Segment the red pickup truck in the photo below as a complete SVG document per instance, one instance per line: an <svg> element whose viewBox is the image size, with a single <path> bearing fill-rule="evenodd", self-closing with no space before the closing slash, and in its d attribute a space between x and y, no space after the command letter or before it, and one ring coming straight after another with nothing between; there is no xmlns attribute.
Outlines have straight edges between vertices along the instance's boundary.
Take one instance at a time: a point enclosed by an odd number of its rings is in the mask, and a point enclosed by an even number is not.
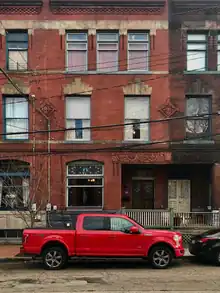
<svg viewBox="0 0 220 293"><path fill-rule="evenodd" d="M99 258L131 257L135 257L149 260L154 268L162 269L166 268L170 265L173 258L178 258L184 256L184 250L182 242L182 236L180 233L171 231L146 229L135 221L125 215L117 214L80 214L77 218L75 227L71 227L72 224L66 225L66 229L41 228L33 229L25 229L23 232L23 241L21 249L21 254L36 257L42 257L45 269L55 270L63 268L67 264L69 259L79 257L95 257Z"/></svg>

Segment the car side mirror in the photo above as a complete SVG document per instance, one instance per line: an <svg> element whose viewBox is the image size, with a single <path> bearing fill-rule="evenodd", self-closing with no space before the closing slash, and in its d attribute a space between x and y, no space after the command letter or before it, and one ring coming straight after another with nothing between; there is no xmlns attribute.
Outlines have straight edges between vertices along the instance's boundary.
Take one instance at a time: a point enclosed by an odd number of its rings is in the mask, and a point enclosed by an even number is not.
<svg viewBox="0 0 220 293"><path fill-rule="evenodd" d="M132 226L129 231L130 231L131 234L139 234L139 230L136 226Z"/></svg>

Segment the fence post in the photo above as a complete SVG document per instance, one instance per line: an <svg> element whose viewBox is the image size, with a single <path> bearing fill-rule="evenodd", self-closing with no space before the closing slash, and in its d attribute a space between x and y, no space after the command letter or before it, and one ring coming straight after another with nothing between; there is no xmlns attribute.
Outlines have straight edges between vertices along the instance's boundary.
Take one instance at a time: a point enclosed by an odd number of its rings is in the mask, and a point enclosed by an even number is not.
<svg viewBox="0 0 220 293"><path fill-rule="evenodd" d="M169 209L170 217L170 227L172 231L174 228L174 213L172 208Z"/></svg>
<svg viewBox="0 0 220 293"><path fill-rule="evenodd" d="M121 214L126 214L125 209L126 211L125 207L121 207Z"/></svg>

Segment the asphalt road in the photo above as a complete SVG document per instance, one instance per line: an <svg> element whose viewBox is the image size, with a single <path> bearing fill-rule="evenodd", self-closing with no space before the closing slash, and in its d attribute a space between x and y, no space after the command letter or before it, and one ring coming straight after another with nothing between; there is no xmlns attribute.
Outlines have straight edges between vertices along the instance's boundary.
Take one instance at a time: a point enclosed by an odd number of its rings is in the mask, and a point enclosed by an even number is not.
<svg viewBox="0 0 220 293"><path fill-rule="evenodd" d="M152 292L167 292L178 293L191 292L195 293L210 292L220 292L220 268L209 264L200 264L190 261L178 261L170 268L166 270L155 270L150 267L144 262L131 261L117 262L114 261L106 263L89 261L91 262L73 263L66 269L61 271L46 271L42 269L41 265L29 263L25 264L20 263L0 264L0 292L7 293L15 293L40 292L44 293L57 292L76 292L81 293L86 292L109 293L121 293L127 292L131 293Z"/></svg>

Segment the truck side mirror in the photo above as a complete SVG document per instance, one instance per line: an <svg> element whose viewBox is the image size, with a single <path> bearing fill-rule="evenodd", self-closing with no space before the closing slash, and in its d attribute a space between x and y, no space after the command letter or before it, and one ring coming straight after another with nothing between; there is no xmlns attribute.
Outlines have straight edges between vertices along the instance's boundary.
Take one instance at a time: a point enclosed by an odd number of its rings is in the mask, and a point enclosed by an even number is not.
<svg viewBox="0 0 220 293"><path fill-rule="evenodd" d="M130 229L130 233L133 234L139 234L139 230L136 226L132 226Z"/></svg>

